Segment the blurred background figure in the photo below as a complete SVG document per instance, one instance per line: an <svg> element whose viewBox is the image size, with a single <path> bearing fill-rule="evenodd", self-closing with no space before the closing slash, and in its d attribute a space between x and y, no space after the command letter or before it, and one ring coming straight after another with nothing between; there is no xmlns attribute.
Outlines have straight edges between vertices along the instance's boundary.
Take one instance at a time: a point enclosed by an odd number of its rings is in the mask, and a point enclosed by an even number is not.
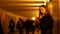
<svg viewBox="0 0 60 34"><path fill-rule="evenodd" d="M4 34L4 33L1 22L1 17L0 19L0 34Z"/></svg>
<svg viewBox="0 0 60 34"><path fill-rule="evenodd" d="M39 18L40 24L40 29L42 30L41 33L42 34L53 34L52 29L53 29L53 25L54 21L51 14L50 15L49 11L45 5L41 5L39 8L40 12Z"/></svg>
<svg viewBox="0 0 60 34"><path fill-rule="evenodd" d="M26 34L30 34L29 33L30 24L29 19L27 19L24 24L25 25L26 33Z"/></svg>
<svg viewBox="0 0 60 34"><path fill-rule="evenodd" d="M11 33L13 34L14 32L15 23L14 22L12 18L9 24L10 32Z"/></svg>
<svg viewBox="0 0 60 34"><path fill-rule="evenodd" d="M32 34L34 34L35 29L33 24L34 22L34 20L30 20L30 24L31 22L30 27L30 31L32 31Z"/></svg>
<svg viewBox="0 0 60 34"><path fill-rule="evenodd" d="M25 24L26 34L29 34L29 32L33 32L31 33L34 34L34 26L33 25L34 21L32 20L28 19L26 20L24 26Z"/></svg>
<svg viewBox="0 0 60 34"><path fill-rule="evenodd" d="M17 23L16 29L17 28L19 32L19 34L23 34L23 30L22 32L23 28L23 23L24 23L22 19L20 17L19 20Z"/></svg>

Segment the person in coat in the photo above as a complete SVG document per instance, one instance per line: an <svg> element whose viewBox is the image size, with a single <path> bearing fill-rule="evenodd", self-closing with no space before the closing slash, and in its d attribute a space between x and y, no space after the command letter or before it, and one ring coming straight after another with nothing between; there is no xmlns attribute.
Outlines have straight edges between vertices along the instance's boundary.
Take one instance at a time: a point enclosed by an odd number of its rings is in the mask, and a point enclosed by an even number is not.
<svg viewBox="0 0 60 34"><path fill-rule="evenodd" d="M16 26L17 30L18 28L19 34L23 34L23 30L22 32L23 28L23 23L24 23L22 19L20 17L19 20L17 23L17 28Z"/></svg>
<svg viewBox="0 0 60 34"><path fill-rule="evenodd" d="M53 30L52 32L53 28L54 21L52 17L52 16L49 11L47 7L45 5L41 5L39 8L39 13L40 11L39 16L36 22L36 24L39 20L38 28L40 28L41 32L41 34L53 34Z"/></svg>
<svg viewBox="0 0 60 34"><path fill-rule="evenodd" d="M14 30L15 24L12 18L9 24L10 32L10 33L14 33Z"/></svg>

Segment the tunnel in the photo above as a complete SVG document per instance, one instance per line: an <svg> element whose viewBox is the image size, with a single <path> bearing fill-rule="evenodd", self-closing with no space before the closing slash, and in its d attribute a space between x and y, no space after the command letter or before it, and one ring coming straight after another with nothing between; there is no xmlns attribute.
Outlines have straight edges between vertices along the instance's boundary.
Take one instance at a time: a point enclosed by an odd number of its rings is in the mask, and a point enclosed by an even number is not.
<svg viewBox="0 0 60 34"><path fill-rule="evenodd" d="M10 32L8 25L9 27L9 23L11 19L12 18L13 18L15 25L14 30L14 34L19 34L18 30L16 28L17 23L20 17L21 18L22 18L24 22L28 19L31 19L31 17L33 21L34 20L36 16L36 19L39 15L39 7L42 5L44 5L48 7L48 9L53 17L54 21L53 27L54 25L53 30L53 34L59 34L60 32L60 21L59 23L60 19L60 9L59 11L60 7L60 3L59 5L60 1L60 0L0 0L0 13L1 23L4 34L9 34L9 30ZM40 33L41 34L41 29L40 32L37 32L35 29L34 34L39 34ZM26 34L25 29L23 29L23 34ZM29 32L29 34L32 34L32 32Z"/></svg>

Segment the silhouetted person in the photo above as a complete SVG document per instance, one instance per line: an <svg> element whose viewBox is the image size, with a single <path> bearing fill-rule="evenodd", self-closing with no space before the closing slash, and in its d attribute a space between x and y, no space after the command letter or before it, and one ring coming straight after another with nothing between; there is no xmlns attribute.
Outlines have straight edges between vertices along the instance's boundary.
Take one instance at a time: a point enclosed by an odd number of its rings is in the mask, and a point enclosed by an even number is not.
<svg viewBox="0 0 60 34"><path fill-rule="evenodd" d="M17 28L16 26L17 30L18 28L19 34L22 34L23 33L22 29L23 31L23 23L24 23L22 19L20 17L19 20L17 23Z"/></svg>
<svg viewBox="0 0 60 34"><path fill-rule="evenodd" d="M1 22L2 24L1 19L0 17L0 34L4 34L2 26Z"/></svg>
<svg viewBox="0 0 60 34"><path fill-rule="evenodd" d="M15 24L12 18L9 24L10 32L10 33L14 33L14 30Z"/></svg>
<svg viewBox="0 0 60 34"><path fill-rule="evenodd" d="M30 31L32 31L32 34L34 34L35 29L34 28L34 24L33 26L34 21L32 20L30 20Z"/></svg>
<svg viewBox="0 0 60 34"><path fill-rule="evenodd" d="M28 19L25 21L25 24L26 34L29 34L30 23Z"/></svg>
<svg viewBox="0 0 60 34"><path fill-rule="evenodd" d="M30 31L32 31L32 34L34 34L34 29L33 22L35 21L28 19L25 21L25 24L26 34L29 34Z"/></svg>

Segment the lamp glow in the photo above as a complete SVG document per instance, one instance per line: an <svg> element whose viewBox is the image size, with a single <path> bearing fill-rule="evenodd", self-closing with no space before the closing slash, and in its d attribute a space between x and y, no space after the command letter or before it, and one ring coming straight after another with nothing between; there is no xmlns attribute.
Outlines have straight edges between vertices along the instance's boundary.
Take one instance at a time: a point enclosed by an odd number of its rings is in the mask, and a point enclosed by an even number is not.
<svg viewBox="0 0 60 34"><path fill-rule="evenodd" d="M49 2L51 0L44 0L45 3Z"/></svg>
<svg viewBox="0 0 60 34"><path fill-rule="evenodd" d="M33 17L30 19L34 20L37 18Z"/></svg>

